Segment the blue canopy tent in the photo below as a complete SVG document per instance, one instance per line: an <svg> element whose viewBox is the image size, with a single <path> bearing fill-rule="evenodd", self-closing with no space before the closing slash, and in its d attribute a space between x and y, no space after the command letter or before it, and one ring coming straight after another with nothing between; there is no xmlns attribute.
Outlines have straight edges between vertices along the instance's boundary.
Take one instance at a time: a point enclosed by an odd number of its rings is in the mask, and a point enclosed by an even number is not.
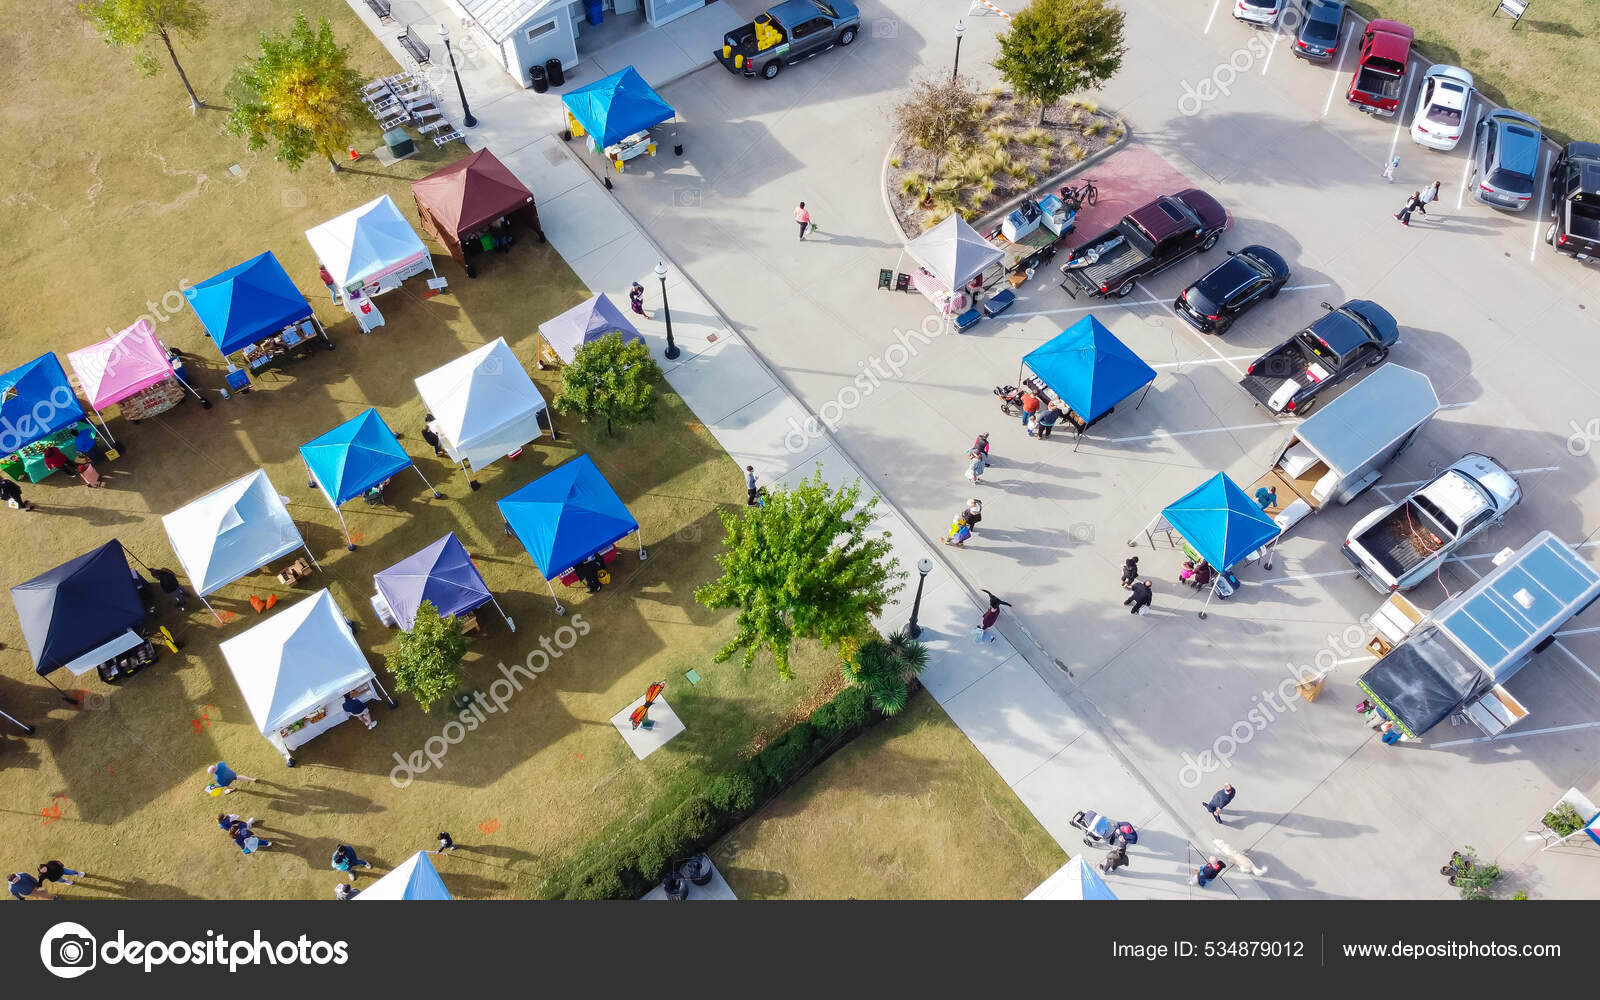
<svg viewBox="0 0 1600 1000"><path fill-rule="evenodd" d="M122 545L116 539L10 589L37 675L43 677L64 666L78 674L144 641L135 630L146 618L148 612L139 594Z"/></svg>
<svg viewBox="0 0 1600 1000"><path fill-rule="evenodd" d="M1070 409L1069 419L1076 428L1079 441L1090 426L1113 411L1115 406L1143 388L1146 393L1158 374L1093 316L1089 314L1048 342L1024 356L1022 365L1033 372L1039 382ZM1019 382L1028 383L1019 370Z"/></svg>
<svg viewBox="0 0 1600 1000"><path fill-rule="evenodd" d="M343 503L379 487L390 478L409 467L415 469L436 499L442 496L426 479L375 409L370 409L301 447L300 454L311 478L307 486L320 488L335 510L346 533L348 551L356 548L340 509Z"/></svg>
<svg viewBox="0 0 1600 1000"><path fill-rule="evenodd" d="M1165 508L1144 532L1154 547L1151 533L1161 521L1180 536L1218 573L1217 584L1208 590L1206 606L1224 584L1224 574L1248 556L1279 537L1282 529L1238 486L1224 473L1219 473ZM1199 614L1202 619L1207 616L1204 607Z"/></svg>
<svg viewBox="0 0 1600 1000"><path fill-rule="evenodd" d="M268 251L184 290L184 294L209 335L226 358L307 319L313 323L332 349L332 343L308 303L272 253Z"/></svg>
<svg viewBox="0 0 1600 1000"><path fill-rule="evenodd" d="M414 625L417 611L423 601L431 602L442 617L467 614L487 603L493 603L514 633L515 624L497 603L458 537L452 532L416 554L374 575L374 581L378 594L402 630L409 630Z"/></svg>
<svg viewBox="0 0 1600 1000"><path fill-rule="evenodd" d="M425 851L420 851L374 882L355 897L356 901L365 900L416 901L443 901L452 899L439 874Z"/></svg>
<svg viewBox="0 0 1600 1000"><path fill-rule="evenodd" d="M58 358L52 353L47 353L0 376L0 455L10 455L85 418L85 412Z"/></svg>
<svg viewBox="0 0 1600 1000"><path fill-rule="evenodd" d="M602 552L627 535L639 533L639 525L586 453L559 467L498 502L507 533L520 540L547 581L559 615L566 612L549 581L562 576L582 561ZM641 535L639 553L641 561L647 557Z"/></svg>
<svg viewBox="0 0 1600 1000"><path fill-rule="evenodd" d="M624 138L649 129L673 117L676 113L642 78L631 65L613 74L586 86L567 92L562 98L574 135L588 134L596 153L618 143Z"/></svg>
<svg viewBox="0 0 1600 1000"><path fill-rule="evenodd" d="M1024 900L1058 900L1115 901L1117 897L1091 865L1085 863L1082 855L1077 855L1029 894Z"/></svg>

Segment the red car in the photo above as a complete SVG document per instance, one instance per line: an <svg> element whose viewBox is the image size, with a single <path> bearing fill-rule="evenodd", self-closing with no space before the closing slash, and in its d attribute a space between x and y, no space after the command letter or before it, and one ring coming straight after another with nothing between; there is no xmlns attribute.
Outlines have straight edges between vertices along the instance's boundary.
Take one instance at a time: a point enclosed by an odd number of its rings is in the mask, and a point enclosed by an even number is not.
<svg viewBox="0 0 1600 1000"><path fill-rule="evenodd" d="M1346 97L1348 103L1372 114L1387 117L1395 115L1399 107L1409 54L1414 36L1413 28L1395 21L1379 19L1369 23L1359 42L1359 61Z"/></svg>

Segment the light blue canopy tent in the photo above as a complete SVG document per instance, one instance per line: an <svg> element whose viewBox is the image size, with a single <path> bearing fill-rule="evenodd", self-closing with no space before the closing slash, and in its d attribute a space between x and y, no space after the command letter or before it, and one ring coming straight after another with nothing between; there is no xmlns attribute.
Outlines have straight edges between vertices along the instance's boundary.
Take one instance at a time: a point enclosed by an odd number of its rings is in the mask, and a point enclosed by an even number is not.
<svg viewBox="0 0 1600 1000"><path fill-rule="evenodd" d="M487 603L494 603L514 633L515 625L495 600L470 556L453 531L412 556L374 575L373 579L379 595L388 606L401 630L410 630L414 625L417 611L424 600L432 603L442 617L466 614Z"/></svg>
<svg viewBox="0 0 1600 1000"><path fill-rule="evenodd" d="M639 525L586 453L559 467L498 502L507 532L520 540L547 581L559 615L566 613L549 582L565 573L580 562L604 550L628 534L639 534ZM648 556L640 538L640 560Z"/></svg>
<svg viewBox="0 0 1600 1000"><path fill-rule="evenodd" d="M375 410L371 408L301 447L300 454L311 478L308 486L320 488L340 519L347 538L347 550L356 549L340 509L343 503L367 492L407 468L415 468L414 462L399 444L395 436ZM442 496L426 479L419 468L415 470L436 499Z"/></svg>
<svg viewBox="0 0 1600 1000"><path fill-rule="evenodd" d="M1145 531L1148 539L1156 525L1164 521L1169 529L1176 532L1212 567L1221 575L1278 537L1283 529L1224 473L1219 473L1165 508ZM1214 585L1208 592L1206 606L1217 589ZM1207 616L1203 607L1200 618Z"/></svg>
<svg viewBox="0 0 1600 1000"><path fill-rule="evenodd" d="M1024 356L1023 363L1084 422L1085 429L1113 410L1116 405L1142 389L1147 392L1157 373L1093 316L1089 314L1045 344Z"/></svg>
<svg viewBox="0 0 1600 1000"><path fill-rule="evenodd" d="M644 131L673 117L676 113L643 79L631 65L613 74L586 86L568 92L561 98L566 110L592 138L598 151L636 133Z"/></svg>
<svg viewBox="0 0 1600 1000"><path fill-rule="evenodd" d="M40 439L85 418L85 412L58 358L52 353L47 353L0 376L0 454L9 455Z"/></svg>
<svg viewBox="0 0 1600 1000"><path fill-rule="evenodd" d="M1086 863L1082 856L1078 854L1028 895L1024 900L1117 900L1116 896L1092 866Z"/></svg>
<svg viewBox="0 0 1600 1000"><path fill-rule="evenodd" d="M420 851L363 890L355 897L355 901L368 900L403 900L407 901L430 900L452 900L451 896L426 852Z"/></svg>
<svg viewBox="0 0 1600 1000"><path fill-rule="evenodd" d="M601 293L563 313L539 325L539 334L544 343L564 362L571 363L578 348L613 331L620 332L624 341L643 340L642 336L605 294Z"/></svg>
<svg viewBox="0 0 1600 1000"><path fill-rule="evenodd" d="M290 325L310 319L332 348L332 343L314 315L313 309L272 253L268 251L184 290L184 294L209 335L225 358L278 333Z"/></svg>

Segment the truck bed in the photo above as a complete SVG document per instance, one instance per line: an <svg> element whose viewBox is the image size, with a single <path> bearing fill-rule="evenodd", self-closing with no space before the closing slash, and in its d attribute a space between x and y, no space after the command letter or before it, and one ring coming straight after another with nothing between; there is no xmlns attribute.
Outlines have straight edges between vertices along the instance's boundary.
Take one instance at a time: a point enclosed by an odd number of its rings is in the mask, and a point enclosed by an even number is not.
<svg viewBox="0 0 1600 1000"><path fill-rule="evenodd" d="M1316 382L1309 370L1314 363L1327 370L1327 378L1336 373L1330 366L1334 363L1322 359L1302 343L1302 335L1297 335L1267 357L1257 366L1257 370L1246 375L1240 382L1256 400L1270 409L1270 401L1286 383L1292 382L1301 388L1309 387Z"/></svg>
<svg viewBox="0 0 1600 1000"><path fill-rule="evenodd" d="M1369 68L1363 68L1357 73L1352 87L1353 95L1365 95L1382 99L1398 101L1403 77L1393 76L1385 72Z"/></svg>
<svg viewBox="0 0 1600 1000"><path fill-rule="evenodd" d="M1148 259L1147 255L1138 250L1125 236L1120 245L1094 263L1080 268L1067 268L1063 263L1063 272L1066 280L1063 287L1069 282L1088 292L1098 292L1103 285L1112 288L1121 283L1118 279L1127 272ZM1089 244L1079 248L1080 252L1090 249L1094 244Z"/></svg>
<svg viewBox="0 0 1600 1000"><path fill-rule="evenodd" d="M1276 489L1279 503L1265 508L1265 513L1275 516L1298 498L1302 500L1314 511L1320 506L1320 501L1313 497L1313 489L1318 481L1328 472L1327 466L1319 462L1296 478L1290 478L1283 469L1275 466L1253 483L1247 492L1253 499L1256 491L1263 487Z"/></svg>
<svg viewBox="0 0 1600 1000"><path fill-rule="evenodd" d="M1436 533L1433 520L1409 501L1353 540L1380 564L1393 579L1398 580L1443 547L1450 540Z"/></svg>

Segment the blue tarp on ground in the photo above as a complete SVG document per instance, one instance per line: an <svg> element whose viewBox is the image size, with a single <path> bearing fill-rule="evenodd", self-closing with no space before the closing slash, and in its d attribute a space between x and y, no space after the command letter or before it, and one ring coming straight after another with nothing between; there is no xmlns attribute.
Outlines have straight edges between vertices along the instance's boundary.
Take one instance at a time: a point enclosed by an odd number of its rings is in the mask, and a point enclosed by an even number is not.
<svg viewBox="0 0 1600 1000"><path fill-rule="evenodd" d="M1232 568L1246 556L1276 538L1281 529L1252 499L1225 474L1220 473L1163 510L1162 516L1212 567L1224 571Z"/></svg>
<svg viewBox="0 0 1600 1000"><path fill-rule="evenodd" d="M569 92L561 98L567 110L598 143L601 148L615 144L625 137L650 128L673 117L675 110L660 98L631 65L594 83Z"/></svg>
<svg viewBox="0 0 1600 1000"><path fill-rule="evenodd" d="M613 331L619 331L624 341L643 339L636 329L606 295L602 293L538 326L540 335L563 362L571 363L578 348Z"/></svg>
<svg viewBox="0 0 1600 1000"><path fill-rule="evenodd" d="M412 465L412 461L375 409L369 409L356 417L301 447L299 451L317 484L336 507L376 486Z"/></svg>
<svg viewBox="0 0 1600 1000"><path fill-rule="evenodd" d="M586 453L563 465L498 502L503 517L548 581L585 559L638 529L639 525Z"/></svg>
<svg viewBox="0 0 1600 1000"><path fill-rule="evenodd" d="M1050 341L1024 356L1024 363L1079 416L1091 423L1156 378L1156 372L1091 315L1083 318Z"/></svg>
<svg viewBox="0 0 1600 1000"><path fill-rule="evenodd" d="M277 333L288 325L311 317L313 310L273 254L269 251L189 288L184 293L208 333L225 356L250 346Z"/></svg>
<svg viewBox="0 0 1600 1000"><path fill-rule="evenodd" d="M84 411L58 358L52 353L47 353L0 376L0 454L10 455L31 443L84 418Z"/></svg>
<svg viewBox="0 0 1600 1000"><path fill-rule="evenodd" d="M142 622L146 611L138 594L121 543L115 540L10 589L37 674L45 675L108 642Z"/></svg>
<svg viewBox="0 0 1600 1000"><path fill-rule="evenodd" d="M408 631L414 624L418 608L424 600L433 604L442 617L465 614L491 601L491 594L465 548L454 533L450 533L416 554L374 575L376 588L393 613L400 628Z"/></svg>

